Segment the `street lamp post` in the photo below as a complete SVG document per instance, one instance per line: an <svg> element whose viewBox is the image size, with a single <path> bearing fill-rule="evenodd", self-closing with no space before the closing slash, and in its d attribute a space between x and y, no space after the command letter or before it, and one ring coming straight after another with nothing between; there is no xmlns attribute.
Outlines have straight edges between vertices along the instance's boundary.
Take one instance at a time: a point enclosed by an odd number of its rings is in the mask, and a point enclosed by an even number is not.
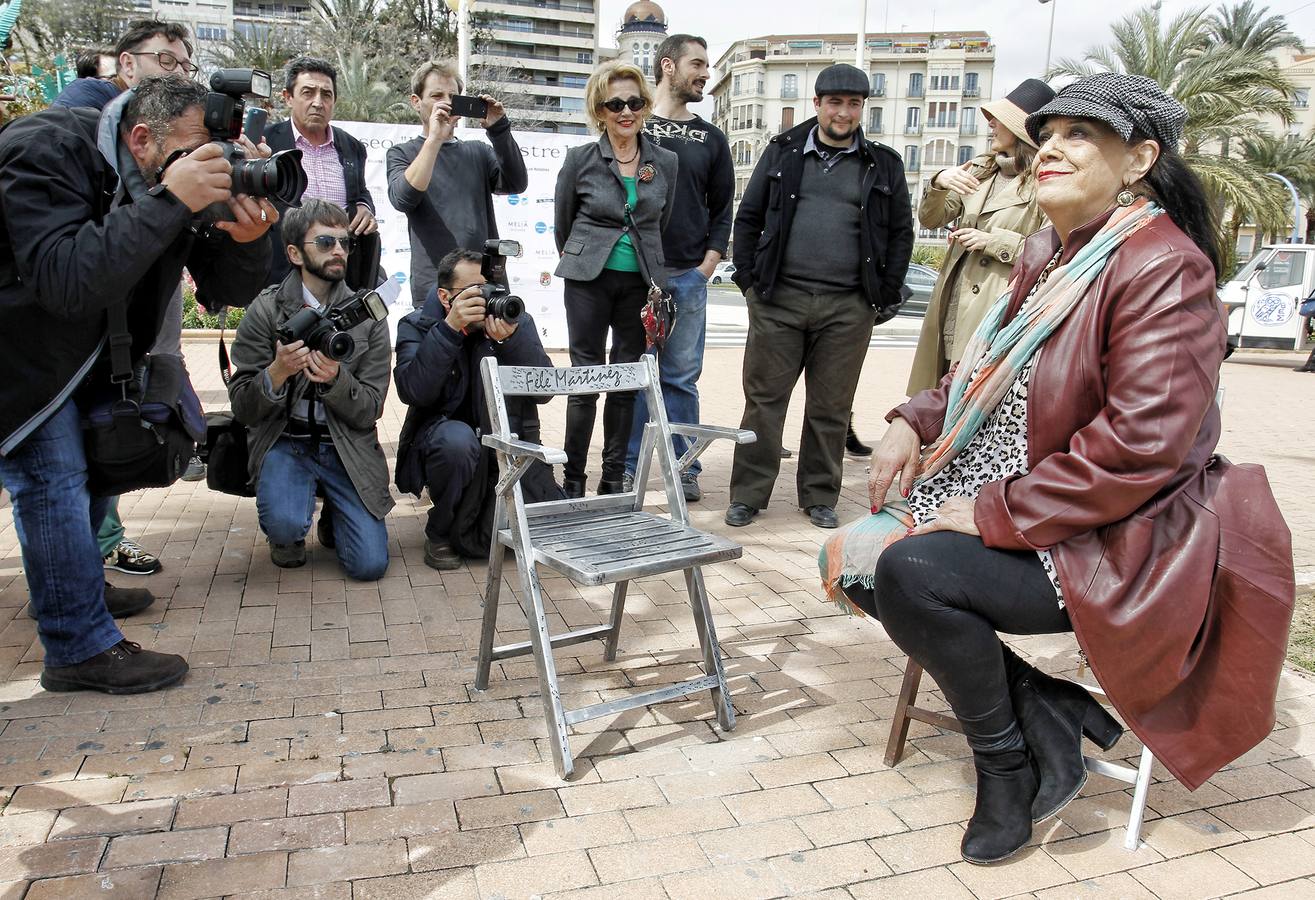
<svg viewBox="0 0 1315 900"><path fill-rule="evenodd" d="M470 14L475 0L444 0L447 7L457 14L458 56L458 68L463 85L468 81L468 71L470 51Z"/></svg>
<svg viewBox="0 0 1315 900"><path fill-rule="evenodd" d="M1293 244L1300 243L1300 211L1301 207L1299 193L1291 181L1280 173L1270 172L1266 176L1276 179L1285 185L1289 191L1293 206L1293 223L1289 243Z"/></svg>
<svg viewBox="0 0 1315 900"><path fill-rule="evenodd" d="M1042 4L1051 4L1051 11L1047 44L1045 66L1042 75L1043 78L1047 76L1050 70L1055 18L1055 8L1057 4L1057 0L1037 0Z"/></svg>

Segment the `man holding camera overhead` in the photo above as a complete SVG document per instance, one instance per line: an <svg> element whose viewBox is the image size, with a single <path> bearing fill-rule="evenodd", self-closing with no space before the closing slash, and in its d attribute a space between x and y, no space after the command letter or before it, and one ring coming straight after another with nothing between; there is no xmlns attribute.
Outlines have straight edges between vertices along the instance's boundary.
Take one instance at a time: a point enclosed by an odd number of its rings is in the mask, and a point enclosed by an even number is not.
<svg viewBox="0 0 1315 900"><path fill-rule="evenodd" d="M186 78L151 77L137 84L114 128L97 145L98 111L87 108L54 108L17 119L0 132L0 428L0 478L11 493L15 521L45 657L41 681L46 690L95 690L111 693L140 693L165 687L183 678L188 664L179 656L153 652L125 639L112 619L142 609L108 604L95 530L106 514L107 498L90 498L80 416L73 396L79 385L109 382L107 310L125 302L134 368L155 341L185 264L196 278L199 300L242 305L257 292L268 263L264 233L279 216L267 200L231 194L232 168L205 125L207 90ZM195 216L214 204L225 207L232 220L218 222L208 237L197 237L191 228Z"/></svg>
<svg viewBox="0 0 1315 900"><path fill-rule="evenodd" d="M399 440L396 477L398 489L419 496L427 487L433 504L426 523L424 563L437 570L454 569L461 565L461 552L488 552L470 532L452 533L459 505L477 477L481 449L478 434L489 430L480 367L483 358L495 357L500 365L551 367L530 314L510 303L504 288L487 284L486 270L496 269L496 260L469 249L455 249L443 257L437 268L438 289L431 290L423 307L400 320L394 377L400 397L409 407ZM508 400L509 424L522 441L539 442L537 403L527 397ZM545 492L563 496L552 482L551 469L529 472L521 484L528 494L537 491L534 499L551 499Z"/></svg>
<svg viewBox="0 0 1315 900"><path fill-rule="evenodd" d="M482 247L487 239L498 237L491 194L521 193L529 186L525 163L501 104L489 96L474 98L461 96L464 86L456 67L451 61L429 61L420 66L412 76L410 103L422 122L422 136L389 149L386 156L389 200L395 208L407 215L411 249L411 284L413 304L419 308L436 284L436 264L454 249ZM479 112L478 123L485 129L489 143L458 140L453 133L462 116Z"/></svg>
<svg viewBox="0 0 1315 900"><path fill-rule="evenodd" d="M272 563L283 568L297 568L306 562L305 538L314 516L317 489L322 490L331 511L320 516L320 545L334 548L345 573L356 581L381 579L388 565L388 541L384 518L394 503L389 490L387 466L376 428L387 396L391 350L385 309L377 294L355 294L343 283L353 242L347 212L335 204L314 198L285 213L281 231L291 270L279 285L267 288L256 298L237 329L231 356L237 368L228 388L235 417L248 427L249 475L256 488L258 523L269 540Z"/></svg>

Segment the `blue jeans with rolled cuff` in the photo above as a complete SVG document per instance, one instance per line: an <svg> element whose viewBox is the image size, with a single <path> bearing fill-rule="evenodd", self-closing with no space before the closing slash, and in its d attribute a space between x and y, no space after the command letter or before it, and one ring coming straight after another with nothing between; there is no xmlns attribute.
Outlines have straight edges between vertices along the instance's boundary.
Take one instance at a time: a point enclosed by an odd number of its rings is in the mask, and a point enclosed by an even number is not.
<svg viewBox="0 0 1315 900"><path fill-rule="evenodd" d="M376 518L367 510L331 442L319 442L284 435L278 438L263 460L257 488L256 499L259 526L273 544L293 544L304 539L312 524L315 509L317 488L322 488L333 522L336 552L343 569L350 578L359 581L373 581L383 577L388 565L388 537L384 520Z"/></svg>

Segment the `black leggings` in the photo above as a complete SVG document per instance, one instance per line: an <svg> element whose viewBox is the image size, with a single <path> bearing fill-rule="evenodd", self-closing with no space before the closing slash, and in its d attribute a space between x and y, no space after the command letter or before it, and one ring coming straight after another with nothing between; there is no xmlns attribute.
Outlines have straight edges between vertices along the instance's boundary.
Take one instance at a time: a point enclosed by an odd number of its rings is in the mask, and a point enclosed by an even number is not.
<svg viewBox="0 0 1315 900"><path fill-rule="evenodd" d="M1008 692L1001 643L996 632L1015 634L1046 634L1072 631L1070 622L1036 553L988 549L979 537L949 532L937 532L902 539L884 550L876 567L876 592L850 588L847 593L881 622L891 639L934 678L969 737L1003 733L1014 719Z"/></svg>
<svg viewBox="0 0 1315 900"><path fill-rule="evenodd" d="M566 279L564 290L564 302L567 321L571 366L593 366L606 364L606 345L609 329L612 337L610 363L638 362L645 349L646 339L640 316L647 294L645 283L638 273L604 270L595 280L585 282ZM635 392L608 392L604 403L603 424L604 435L602 479L621 482L632 424ZM570 396L567 400L565 450L568 458L563 476L569 481L583 481L596 418L597 394Z"/></svg>

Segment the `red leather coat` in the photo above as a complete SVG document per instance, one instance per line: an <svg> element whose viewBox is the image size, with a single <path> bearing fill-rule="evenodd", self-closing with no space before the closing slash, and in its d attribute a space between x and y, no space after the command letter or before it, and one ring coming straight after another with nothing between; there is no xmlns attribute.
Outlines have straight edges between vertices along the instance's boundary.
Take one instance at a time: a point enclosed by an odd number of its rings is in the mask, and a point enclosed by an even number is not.
<svg viewBox="0 0 1315 900"><path fill-rule="evenodd" d="M1214 401L1227 335L1211 262L1165 214L1126 240L1078 306L1039 350L1031 376L1027 424L1030 473L986 485L976 502L975 520L986 546L1017 550L1051 548L1075 634L1098 680L1127 724L1176 778L1191 790L1265 738L1274 725L1274 704L1296 592L1289 534L1260 466L1232 464L1213 453L1220 434L1220 412ZM891 412L907 420L926 444L940 435L947 401L948 379ZM1053 227L1029 238L1019 262L1010 311L1012 317L1060 244ZM1072 234L1060 262L1067 262L1108 219L1107 213Z"/></svg>

